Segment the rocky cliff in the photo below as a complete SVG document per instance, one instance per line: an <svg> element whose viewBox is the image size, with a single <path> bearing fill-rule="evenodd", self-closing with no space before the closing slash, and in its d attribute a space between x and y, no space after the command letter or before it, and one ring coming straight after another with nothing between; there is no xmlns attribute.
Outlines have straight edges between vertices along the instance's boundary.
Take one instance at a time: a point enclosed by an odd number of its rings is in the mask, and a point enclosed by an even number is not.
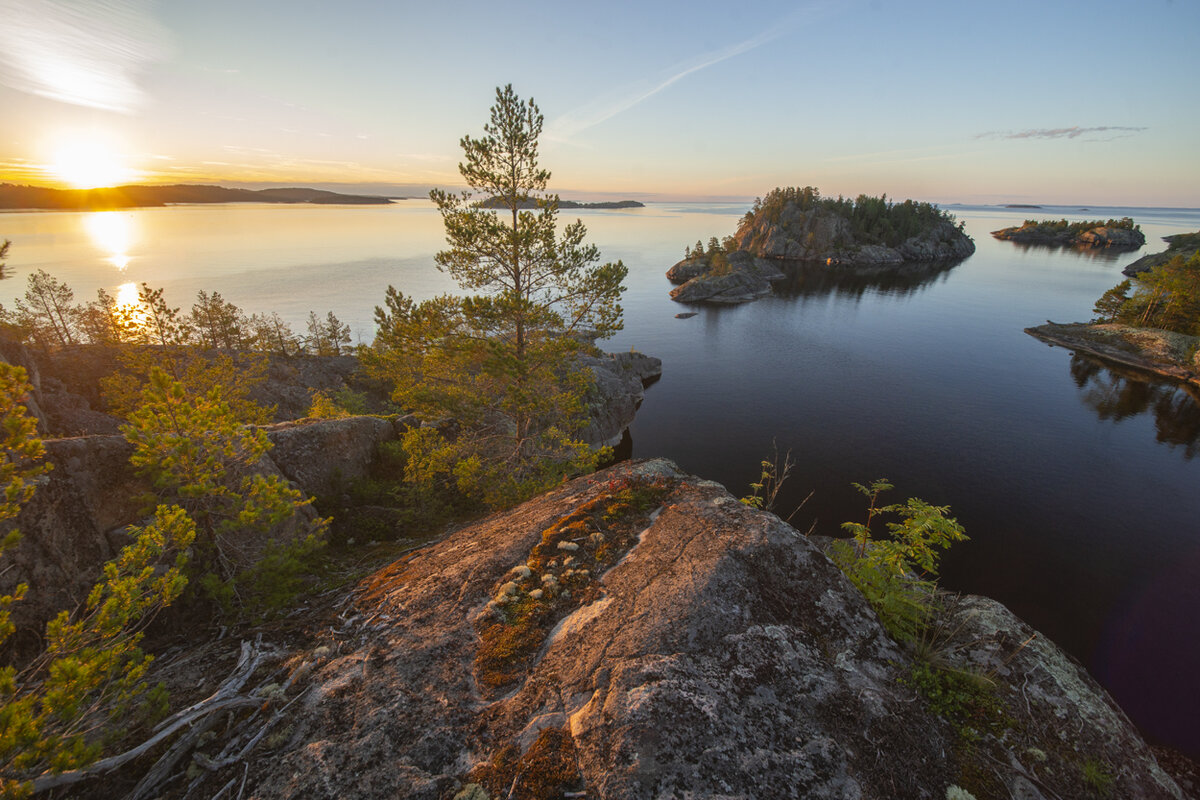
<svg viewBox="0 0 1200 800"><path fill-rule="evenodd" d="M355 593L353 617L308 651L288 654L262 707L278 709L254 746L235 758L217 758L221 740L202 745L189 789L215 793L225 785L254 798L667 798L1058 798L1094 796L1176 799L1183 795L1120 710L1077 663L993 601L969 597L950 604L943 632L918 655L889 638L870 607L819 547L771 514L751 510L718 485L686 475L662 460L623 465L577 480L510 511L474 523L370 576ZM993 700L961 714L920 687L920 666L929 664L970 679Z"/></svg>

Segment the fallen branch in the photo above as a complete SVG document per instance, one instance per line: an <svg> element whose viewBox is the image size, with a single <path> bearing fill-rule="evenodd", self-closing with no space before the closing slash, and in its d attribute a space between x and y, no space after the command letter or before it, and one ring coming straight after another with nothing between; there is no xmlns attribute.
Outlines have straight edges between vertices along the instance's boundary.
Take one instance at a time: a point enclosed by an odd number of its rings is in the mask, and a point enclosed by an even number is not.
<svg viewBox="0 0 1200 800"><path fill-rule="evenodd" d="M33 781L33 792L38 793L70 785L114 770L154 749L182 729L193 728L197 722L203 723L200 727L205 730L212 724L211 716L222 711L228 711L261 704L261 699L240 694L242 688L254 672L273 651L261 647L261 635L253 644L243 641L238 663L232 675L209 697L173 715L156 726L154 735L143 743L123 753L96 762L84 768L56 774L50 773L44 774ZM140 789L151 775L165 777L173 765L173 761L160 771L159 766L170 756L177 758L184 748L172 747L139 784ZM204 730L193 730L185 738L190 739L197 737Z"/></svg>

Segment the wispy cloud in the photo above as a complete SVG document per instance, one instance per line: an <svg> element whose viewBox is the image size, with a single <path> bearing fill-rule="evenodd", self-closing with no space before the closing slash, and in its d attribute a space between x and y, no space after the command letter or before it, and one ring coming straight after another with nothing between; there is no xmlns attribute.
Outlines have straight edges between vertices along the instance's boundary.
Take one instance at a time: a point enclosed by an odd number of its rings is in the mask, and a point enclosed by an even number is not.
<svg viewBox="0 0 1200 800"><path fill-rule="evenodd" d="M617 93L600 98L563 114L550 122L545 132L545 138L554 141L564 141L579 133L622 113L640 104L694 73L758 48L783 35L796 26L803 17L824 9L825 4L814 3L797 10L777 21L756 36L672 66L655 82L642 81L625 87Z"/></svg>
<svg viewBox="0 0 1200 800"><path fill-rule="evenodd" d="M150 16L144 3L137 0L0 0L0 82L14 89L66 103L125 113L133 112L145 99L137 80L138 73L151 62L164 58L166 33Z"/></svg>
<svg viewBox="0 0 1200 800"><path fill-rule="evenodd" d="M1072 139L1095 134L1108 134L1129 135L1146 130L1146 127L1112 126L1103 126L1089 127L1071 126L1071 127L1047 129L1031 129L1019 132L1005 131L994 131L978 134L973 138L980 139L990 138L1007 139ZM1118 138L1114 136L1107 138Z"/></svg>

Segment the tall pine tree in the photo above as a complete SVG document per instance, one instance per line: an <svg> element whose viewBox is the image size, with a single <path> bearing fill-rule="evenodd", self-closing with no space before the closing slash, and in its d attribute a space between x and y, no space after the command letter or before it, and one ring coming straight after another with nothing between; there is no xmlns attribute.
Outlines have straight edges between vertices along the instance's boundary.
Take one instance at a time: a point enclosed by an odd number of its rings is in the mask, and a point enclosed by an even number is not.
<svg viewBox="0 0 1200 800"><path fill-rule="evenodd" d="M598 248L585 242L586 229L579 220L558 231L558 197L545 191L551 173L538 165L538 141L544 122L535 102L518 98L510 85L498 90L482 138L463 137L464 160L458 168L469 189L457 194L436 190L430 195L443 217L448 247L435 257L439 268L451 275L470 296L438 298L418 304L389 286L385 308L376 308L378 332L370 361L377 372L396 381L395 400L430 420L453 416L462 428L451 441L426 429L409 437L413 472L451 471L460 488L498 506L538 491L565 474L594 466L595 454L574 436L586 414L585 396L591 375L575 366L575 356L595 339L610 336L622 327L619 301L627 271L621 262L601 264Z"/></svg>

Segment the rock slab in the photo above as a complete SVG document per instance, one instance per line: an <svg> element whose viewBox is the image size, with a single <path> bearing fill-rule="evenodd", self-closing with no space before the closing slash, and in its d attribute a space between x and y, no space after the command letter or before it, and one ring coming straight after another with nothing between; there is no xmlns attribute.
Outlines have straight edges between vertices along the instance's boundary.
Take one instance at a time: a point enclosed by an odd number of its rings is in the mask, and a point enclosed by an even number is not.
<svg viewBox="0 0 1200 800"><path fill-rule="evenodd" d="M1006 672L999 697L1016 720L1005 732L964 745L957 725L938 715L905 683L913 657L889 637L866 602L816 544L770 514L742 505L720 485L685 475L669 462L660 460L621 465L578 480L510 511L477 522L385 569L364 583L356 605L363 622L322 659L293 708L289 742L235 770L250 796L261 798L483 797L473 776L557 740L576 778L576 789L593 798L942 798L956 784L980 797L1084 797L1082 763L1091 758L1110 771L1113 797L1181 798L1131 724L1080 666L991 601L967 599L958 610L965 643L946 650L959 666ZM490 612L488 602L520 570L548 528L628 478L660 478L673 486L628 554L600 577L601 593L557 623L517 686L493 700L476 680L477 622Z"/></svg>

